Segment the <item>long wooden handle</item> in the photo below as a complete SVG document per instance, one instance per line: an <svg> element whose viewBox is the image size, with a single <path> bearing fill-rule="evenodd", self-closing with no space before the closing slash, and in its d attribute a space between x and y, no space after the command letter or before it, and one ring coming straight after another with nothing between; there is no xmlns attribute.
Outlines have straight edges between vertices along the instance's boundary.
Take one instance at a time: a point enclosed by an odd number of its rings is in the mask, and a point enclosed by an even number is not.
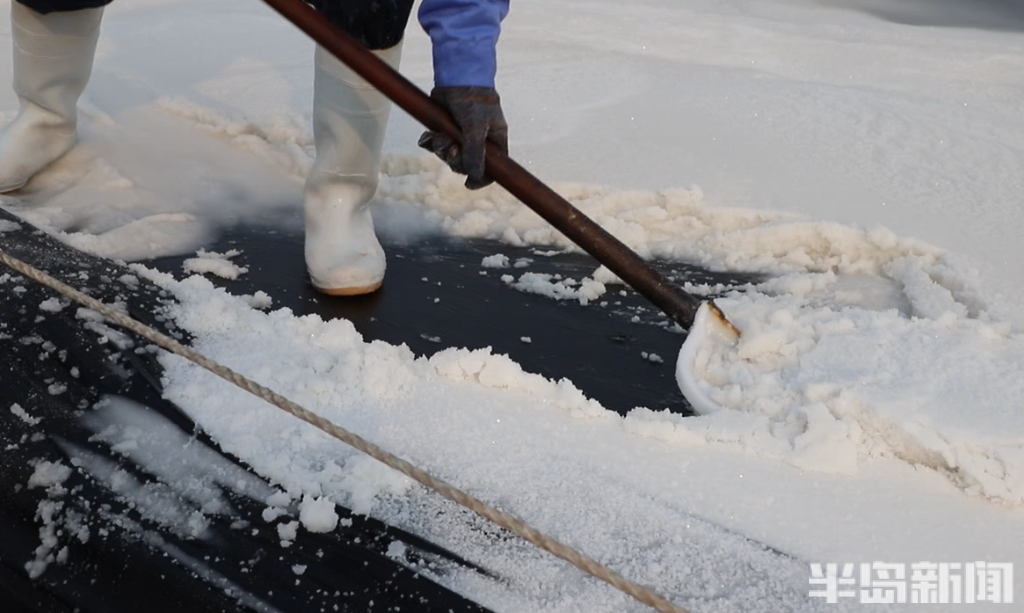
<svg viewBox="0 0 1024 613"><path fill-rule="evenodd" d="M486 171L488 175L683 327L689 330L701 301L672 284L634 252L492 144L488 142L486 153ZM463 142L461 132L449 113L439 106L420 89L365 48L352 37L326 20L302 0L263 0L269 5L429 129L446 134L457 142Z"/></svg>

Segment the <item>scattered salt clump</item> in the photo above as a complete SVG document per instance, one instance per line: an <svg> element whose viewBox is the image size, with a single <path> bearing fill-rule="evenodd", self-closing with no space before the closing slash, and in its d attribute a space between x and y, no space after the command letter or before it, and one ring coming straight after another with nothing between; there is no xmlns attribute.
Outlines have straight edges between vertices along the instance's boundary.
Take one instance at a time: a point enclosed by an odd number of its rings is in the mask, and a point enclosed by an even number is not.
<svg viewBox="0 0 1024 613"><path fill-rule="evenodd" d="M236 280L242 275L248 272L247 268L236 265L230 260L242 254L241 250L230 250L223 254L201 249L197 253L198 257L188 259L183 262L183 269L187 272L199 274L212 274L228 280Z"/></svg>
<svg viewBox="0 0 1024 613"><path fill-rule="evenodd" d="M509 268L510 264L509 258L502 254L496 254L482 258L481 266L485 268Z"/></svg>

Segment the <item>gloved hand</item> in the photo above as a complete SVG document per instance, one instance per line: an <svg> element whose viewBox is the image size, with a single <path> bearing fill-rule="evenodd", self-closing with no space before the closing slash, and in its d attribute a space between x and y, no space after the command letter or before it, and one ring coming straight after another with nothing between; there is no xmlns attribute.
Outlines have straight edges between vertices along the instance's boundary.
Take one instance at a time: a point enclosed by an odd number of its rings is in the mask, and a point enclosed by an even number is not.
<svg viewBox="0 0 1024 613"><path fill-rule="evenodd" d="M508 127L501 108L499 95L494 88L473 86L458 86L454 87L434 87L430 97L451 113L464 136L465 144L461 147L444 134L431 131L425 131L418 141L419 146L434 153L450 166L457 173L468 175L465 185L470 189L481 189L494 181L485 174L485 142L489 140L504 152L508 153Z"/></svg>

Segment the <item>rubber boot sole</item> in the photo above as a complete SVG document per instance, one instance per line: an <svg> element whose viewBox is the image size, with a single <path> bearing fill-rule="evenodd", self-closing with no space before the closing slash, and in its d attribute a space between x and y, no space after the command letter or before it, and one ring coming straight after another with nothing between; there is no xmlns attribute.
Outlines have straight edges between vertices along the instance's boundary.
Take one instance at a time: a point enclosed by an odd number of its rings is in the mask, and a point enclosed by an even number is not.
<svg viewBox="0 0 1024 613"><path fill-rule="evenodd" d="M27 180L21 183L11 186L0 186L0 194L6 194L17 191L21 189L27 185L29 181Z"/></svg>
<svg viewBox="0 0 1024 613"><path fill-rule="evenodd" d="M365 286L341 288L322 288L314 285L318 291L325 294L333 296L352 296L363 295L375 292L382 286L383 281L374 284Z"/></svg>

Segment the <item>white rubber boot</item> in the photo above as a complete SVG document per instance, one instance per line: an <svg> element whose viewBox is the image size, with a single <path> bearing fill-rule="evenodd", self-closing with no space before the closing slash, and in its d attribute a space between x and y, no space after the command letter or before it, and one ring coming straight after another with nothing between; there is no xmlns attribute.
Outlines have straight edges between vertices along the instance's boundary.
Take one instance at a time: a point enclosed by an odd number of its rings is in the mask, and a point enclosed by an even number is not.
<svg viewBox="0 0 1024 613"><path fill-rule="evenodd" d="M13 88L19 99L21 107L18 116L0 132L0 194L23 187L34 175L69 151L77 141L77 102L90 77L103 12L102 8L53 13L45 15L36 12L17 2L11 2L11 15L13 50Z"/></svg>
<svg viewBox="0 0 1024 613"><path fill-rule="evenodd" d="M385 254L375 234L369 205L377 189L381 152L391 104L387 98L328 52L318 47L315 56L313 125L317 157L306 183L304 198L305 224L305 257L312 284L321 291L333 295L358 295L376 291L383 282L386 267ZM394 47L373 53L397 69L401 54L400 43Z"/></svg>

